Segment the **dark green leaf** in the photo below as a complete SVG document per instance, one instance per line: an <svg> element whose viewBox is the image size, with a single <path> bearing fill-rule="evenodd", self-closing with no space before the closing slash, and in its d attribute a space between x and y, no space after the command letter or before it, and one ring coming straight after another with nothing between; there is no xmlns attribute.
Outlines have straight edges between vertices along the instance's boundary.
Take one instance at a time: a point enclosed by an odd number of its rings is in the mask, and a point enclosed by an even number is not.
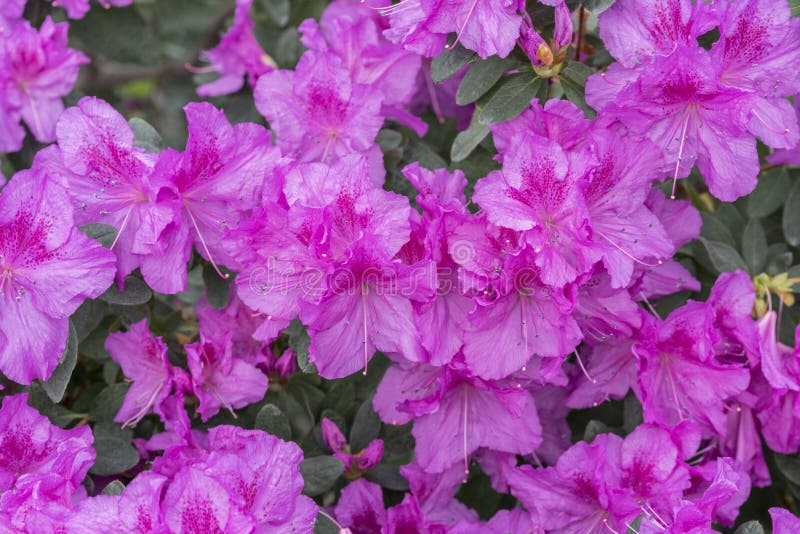
<svg viewBox="0 0 800 534"><path fill-rule="evenodd" d="M129 388L129 384L123 382L106 386L96 397L89 411L90 418L94 421L101 422L111 422L117 414L123 403L126 394Z"/></svg>
<svg viewBox="0 0 800 534"><path fill-rule="evenodd" d="M71 317L71 319L75 327L78 341L80 343L84 341L100 324L105 316L107 305L101 301L97 300L85 300Z"/></svg>
<svg viewBox="0 0 800 534"><path fill-rule="evenodd" d="M588 66L579 62L569 62L560 74L559 79L564 92L564 96L582 110L589 116L594 116L595 112L586 104L585 97L585 88L587 79L594 71Z"/></svg>
<svg viewBox="0 0 800 534"><path fill-rule="evenodd" d="M628 531L627 529L626 534L639 534L641 525L643 518L643 514L639 514L629 526Z"/></svg>
<svg viewBox="0 0 800 534"><path fill-rule="evenodd" d="M115 475L129 470L139 462L139 454L131 443L133 435L131 429L122 429L115 423L98 423L94 428L94 447L98 457L90 470L92 474L103 476Z"/></svg>
<svg viewBox="0 0 800 534"><path fill-rule="evenodd" d="M741 247L743 258L749 269L748 270L751 275L755 275L761 272L767 260L767 251L768 247L767 240L763 227L758 219L751 219L745 228L742 237L742 242Z"/></svg>
<svg viewBox="0 0 800 534"><path fill-rule="evenodd" d="M763 173L759 179L757 187L751 194L746 197L746 210L749 215L754 218L760 218L765 217L771 214L781 207L786 200L791 184L788 173L784 167L779 167Z"/></svg>
<svg viewBox="0 0 800 534"><path fill-rule="evenodd" d="M101 493L103 495L120 495L124 492L125 488L124 484L118 480L114 480L107 484Z"/></svg>
<svg viewBox="0 0 800 534"><path fill-rule="evenodd" d="M502 74L509 69L510 62L502 59L496 56L492 56L483 61L474 62L462 80L458 88L456 95L456 101L458 105L466 105L474 102L492 88L497 81L501 78Z"/></svg>
<svg viewBox="0 0 800 534"><path fill-rule="evenodd" d="M787 242L793 246L800 246L800 181L796 181L790 191L783 210L783 220L782 218L783 231Z"/></svg>
<svg viewBox="0 0 800 534"><path fill-rule="evenodd" d="M71 377L77 363L78 345L77 336L75 328L70 320L66 347L61 357L57 366L49 378L42 383L42 387L52 401L57 403L62 400Z"/></svg>
<svg viewBox="0 0 800 534"><path fill-rule="evenodd" d="M536 96L545 80L529 72L525 72L506 77L498 86L497 90L493 93L480 112L479 121L485 124L494 124L506 121L516 117L529 106L532 99Z"/></svg>
<svg viewBox="0 0 800 534"><path fill-rule="evenodd" d="M460 162L466 159L489 133L489 129L487 125L482 123L475 118L478 114L476 113L469 127L465 130L458 133L453 142L451 150L451 160L454 162Z"/></svg>
<svg viewBox="0 0 800 534"><path fill-rule="evenodd" d="M315 521L313 530L314 534L339 534L342 532L339 528L337 524L326 514L319 513Z"/></svg>
<svg viewBox="0 0 800 534"><path fill-rule="evenodd" d="M331 456L320 456L306 459L300 464L300 470L304 480L304 485L303 494L313 497L320 495L332 487L344 470L344 464L339 460Z"/></svg>
<svg viewBox="0 0 800 534"><path fill-rule="evenodd" d="M79 229L83 232L90 238L99 242L106 248L110 248L116 238L117 232L116 228L111 226L99 223L92 223L80 227Z"/></svg>
<svg viewBox="0 0 800 534"><path fill-rule="evenodd" d="M588 10L595 14L600 14L614 4L616 0L582 0L582 5Z"/></svg>
<svg viewBox="0 0 800 534"><path fill-rule="evenodd" d="M433 58L431 65L431 77L434 82L441 83L445 81L462 69L466 65L478 57L474 52L466 49L459 44L455 49L451 50L446 49L439 55Z"/></svg>
<svg viewBox="0 0 800 534"><path fill-rule="evenodd" d="M157 153L167 148L161 136L151 124L141 118L135 117L129 120L129 123L134 132L135 137L134 142L134 146L141 148L148 153Z"/></svg>
<svg viewBox="0 0 800 534"><path fill-rule="evenodd" d="M401 146L403 140L403 136L400 132L388 128L384 128L379 131L376 137L375 142L380 146L381 150L385 153L398 148Z"/></svg>
<svg viewBox="0 0 800 534"><path fill-rule="evenodd" d="M113 10L91 9L83 19L70 21L70 42L74 39L85 49L89 49L92 55L123 63L135 63L141 65L157 65L159 60L159 46L153 46L158 40L149 24L135 8ZM137 42L140 46L131 46Z"/></svg>
<svg viewBox="0 0 800 534"><path fill-rule="evenodd" d="M313 363L309 363L309 354L310 338L304 325L296 317L283 332L288 338L288 342L289 346L296 355L299 369L304 373L309 374L313 374L317 372L316 368Z"/></svg>
<svg viewBox="0 0 800 534"><path fill-rule="evenodd" d="M796 485L800 485L800 459L795 455L786 455L775 453L775 462L778 469L786 479Z"/></svg>
<svg viewBox="0 0 800 534"><path fill-rule="evenodd" d="M365 478L370 481L378 484L387 489L395 491L407 491L409 487L407 479L400 474L399 470L399 466L388 464L379 464L365 474Z"/></svg>
<svg viewBox="0 0 800 534"><path fill-rule="evenodd" d="M352 450L357 452L362 450L372 441L378 437L381 429L381 423L380 419L373 409L371 400L367 400L361 404L356 414L349 436L349 443Z"/></svg>
<svg viewBox="0 0 800 534"><path fill-rule="evenodd" d="M224 309L227 305L229 300L231 279L221 278L212 265L206 264L203 269L203 277L206 288L206 299L211 306L217 309Z"/></svg>
<svg viewBox="0 0 800 534"><path fill-rule="evenodd" d="M288 24L290 17L290 4L289 0L261 0L261 4L268 15L279 27L284 27Z"/></svg>
<svg viewBox="0 0 800 534"><path fill-rule="evenodd" d="M726 244L734 248L737 243L730 231L729 226L723 223L721 219L712 214L701 212L703 223L701 230L701 236L709 240Z"/></svg>
<svg viewBox="0 0 800 534"><path fill-rule="evenodd" d="M98 298L111 304L126 306L137 306L148 302L152 296L152 292L148 286L142 280L135 276L129 275L124 280L125 287L124 291L120 291L116 283L113 283L109 289Z"/></svg>
<svg viewBox="0 0 800 534"><path fill-rule="evenodd" d="M597 435L613 432L612 428L602 421L591 419L585 427L583 440L587 442L587 443L591 443Z"/></svg>
<svg viewBox="0 0 800 534"><path fill-rule="evenodd" d="M724 243L709 240L702 237L698 239L702 244L707 252L712 263L718 272L730 272L738 270L747 271L747 266L737 251L732 247Z"/></svg>
<svg viewBox="0 0 800 534"><path fill-rule="evenodd" d="M291 441L291 428L288 420L285 414L275 404L266 404L261 408L256 416L255 423L255 429L264 431L286 441Z"/></svg>
<svg viewBox="0 0 800 534"><path fill-rule="evenodd" d="M753 520L742 524L735 530L734 534L764 534L764 527L757 521Z"/></svg>

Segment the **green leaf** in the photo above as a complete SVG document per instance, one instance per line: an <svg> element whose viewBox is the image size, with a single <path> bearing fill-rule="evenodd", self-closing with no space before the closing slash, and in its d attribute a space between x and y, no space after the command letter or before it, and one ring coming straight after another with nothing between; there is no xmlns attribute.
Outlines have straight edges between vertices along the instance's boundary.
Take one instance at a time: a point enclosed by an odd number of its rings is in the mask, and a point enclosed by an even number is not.
<svg viewBox="0 0 800 534"><path fill-rule="evenodd" d="M301 323L299 319L295 318L283 332L288 338L288 344L295 354L297 358L298 367L303 373L310 374L315 374L317 370L314 364L309 362L309 353L310 339L306 327Z"/></svg>
<svg viewBox="0 0 800 534"><path fill-rule="evenodd" d="M153 126L146 121L137 117L129 119L129 123L134 133L134 146L141 148L148 153L157 153L167 148L161 136Z"/></svg>
<svg viewBox="0 0 800 534"><path fill-rule="evenodd" d="M74 40L85 50L89 50L92 56L98 56L122 63L135 63L141 65L158 65L159 61L160 47L155 45L159 42L151 27L136 8L130 8L109 10L99 9L91 9L82 20L70 20L70 43ZM138 46L131 46L134 42Z"/></svg>
<svg viewBox="0 0 800 534"><path fill-rule="evenodd" d="M600 14L614 4L616 0L582 0L582 4L586 9L590 11L594 14Z"/></svg>
<svg viewBox="0 0 800 534"><path fill-rule="evenodd" d="M315 521L313 531L314 534L340 534L342 531L336 523L326 514L319 513Z"/></svg>
<svg viewBox="0 0 800 534"><path fill-rule="evenodd" d="M728 244L709 240L700 236L699 240L706 250L715 269L719 272L730 272L738 270L747 271L747 266L744 261L736 250Z"/></svg>
<svg viewBox="0 0 800 534"><path fill-rule="evenodd" d="M206 288L206 299L211 306L219 310L223 309L227 306L230 296L230 286L232 278L227 279L220 277L212 265L206 264L203 269L203 278Z"/></svg>
<svg viewBox="0 0 800 534"><path fill-rule="evenodd" d="M125 287L124 291L120 291L116 283L113 283L106 292L98 298L111 304L126 306L137 306L148 302L152 296L152 292L145 282L133 275L129 275L124 280Z"/></svg>
<svg viewBox="0 0 800 534"><path fill-rule="evenodd" d="M46 381L42 382L42 387L50 399L55 403L60 402L63 398L68 384L77 363L78 345L77 336L75 328L70 320L66 347L60 359L58 364L51 375Z"/></svg>
<svg viewBox="0 0 800 534"><path fill-rule="evenodd" d="M525 72L505 77L496 90L490 97L479 114L479 121L485 124L495 124L509 120L517 116L530 105L531 100L535 98L544 83L543 79L530 72Z"/></svg>
<svg viewBox="0 0 800 534"><path fill-rule="evenodd" d="M121 495L124 491L126 487L123 483L118 480L114 480L107 484L101 493L103 495Z"/></svg>
<svg viewBox="0 0 800 534"><path fill-rule="evenodd" d="M778 167L770 170L762 174L758 181L757 187L751 194L746 197L746 210L749 216L753 218L762 218L771 214L780 208L786 200L791 184L788 173L784 167Z"/></svg>
<svg viewBox="0 0 800 534"><path fill-rule="evenodd" d="M129 388L129 383L121 382L106 387L96 396L89 411L90 418L94 421L99 422L112 422L122 405L125 397Z"/></svg>
<svg viewBox="0 0 800 534"><path fill-rule="evenodd" d="M796 485L800 485L800 460L794 454L793 456L776 453L774 455L776 466L778 469L786 479Z"/></svg>
<svg viewBox="0 0 800 534"><path fill-rule="evenodd" d="M792 246L800 246L800 181L796 181L790 191L783 210L783 214L782 223L784 235L788 243Z"/></svg>
<svg viewBox="0 0 800 534"><path fill-rule="evenodd" d="M741 525L735 530L734 534L764 534L764 528L758 521L752 520Z"/></svg>
<svg viewBox="0 0 800 534"><path fill-rule="evenodd" d="M285 414L275 404L266 404L261 408L256 416L254 429L261 430L273 435L285 441L291 441L292 437L290 424Z"/></svg>
<svg viewBox="0 0 800 534"><path fill-rule="evenodd" d="M703 223L701 230L702 237L712 241L723 243L735 248L737 242L734 238L729 229L729 226L722 222L722 220L714 215L705 212L701 212L701 215Z"/></svg>
<svg viewBox="0 0 800 534"><path fill-rule="evenodd" d="M306 459L300 464L300 471L304 481L303 494L313 497L320 495L331 488L344 471L344 464L339 460L331 456L319 456Z"/></svg>
<svg viewBox="0 0 800 534"><path fill-rule="evenodd" d="M403 135L398 131L388 128L382 128L377 135L375 141L384 153L397 149L401 146L403 139Z"/></svg>
<svg viewBox="0 0 800 534"><path fill-rule="evenodd" d="M474 102L492 88L501 77L503 73L510 69L510 62L502 59L496 56L491 56L485 60L473 63L461 82L457 90L456 97L456 101L458 105L467 105Z"/></svg>
<svg viewBox="0 0 800 534"><path fill-rule="evenodd" d="M453 50L446 49L432 60L431 65L431 78L436 83L442 83L454 75L466 65L478 57L475 52L465 49L463 46L459 45Z"/></svg>
<svg viewBox="0 0 800 534"><path fill-rule="evenodd" d="M460 162L466 159L489 133L489 129L487 125L482 123L475 118L480 114L476 112L469 127L465 130L458 133L453 142L450 158L454 162Z"/></svg>
<svg viewBox="0 0 800 534"><path fill-rule="evenodd" d="M116 237L117 233L117 229L109 225L98 223L91 223L78 228L90 238L101 243L106 248L110 248Z"/></svg>
<svg viewBox="0 0 800 534"><path fill-rule="evenodd" d="M365 478L370 481L378 484L384 488L395 491L407 491L409 487L407 479L400 474L399 470L399 466L388 464L379 464L365 474Z"/></svg>
<svg viewBox="0 0 800 534"><path fill-rule="evenodd" d="M379 436L381 428L381 423L380 419L373 409L372 400L367 400L361 404L356 414L349 436L349 443L352 451L361 451L371 442Z"/></svg>
<svg viewBox="0 0 800 534"><path fill-rule="evenodd" d="M97 455L95 463L89 471L93 474L103 476L115 475L129 470L139 462L140 458L138 453L131 443L134 433L129 429L122 429L115 423L99 423L94 426L94 447Z"/></svg>
<svg viewBox="0 0 800 534"><path fill-rule="evenodd" d="M743 258L748 267L748 271L751 275L755 275L761 272L767 260L767 253L768 245L766 236L763 227L758 219L751 219L747 224L743 232L741 247Z"/></svg>
<svg viewBox="0 0 800 534"><path fill-rule="evenodd" d="M559 75L559 80L564 91L564 96L578 107L584 111L588 116L593 117L596 113L586 104L585 97L585 88L588 77L594 72L592 68L580 62L569 62Z"/></svg>
<svg viewBox="0 0 800 534"><path fill-rule="evenodd" d="M628 531L627 529L626 534L637 534L639 533L644 514L639 514L629 526Z"/></svg>
<svg viewBox="0 0 800 534"><path fill-rule="evenodd" d="M285 27L288 23L290 19L290 4L289 0L261 0L261 6L263 7L267 14L274 23L280 27Z"/></svg>

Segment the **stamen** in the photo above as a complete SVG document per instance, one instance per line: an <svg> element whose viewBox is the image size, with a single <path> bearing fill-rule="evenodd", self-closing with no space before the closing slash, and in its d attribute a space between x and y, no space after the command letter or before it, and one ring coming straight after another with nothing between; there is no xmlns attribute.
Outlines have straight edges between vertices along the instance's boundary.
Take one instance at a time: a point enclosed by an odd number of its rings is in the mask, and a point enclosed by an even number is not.
<svg viewBox="0 0 800 534"><path fill-rule="evenodd" d="M192 73L197 74L203 74L216 72L217 68L213 65L209 65L205 67L197 67L187 62L184 66L186 70Z"/></svg>
<svg viewBox="0 0 800 534"><path fill-rule="evenodd" d="M473 13L477 3L477 0L473 0L472 4L460 29L454 42L449 45L445 45L445 49L450 50L454 49L458 43Z"/></svg>
<svg viewBox="0 0 800 534"><path fill-rule="evenodd" d="M364 356L364 369L362 374L366 377L368 370L368 349L367 345L368 341L367 336L367 309L366 298L362 298L363 322L363 328L364 336L363 334ZM362 297L363 295L363 286L362 288Z"/></svg>
<svg viewBox="0 0 800 534"><path fill-rule="evenodd" d="M683 152L685 144L686 136L686 132L690 116L688 110L683 113L687 116L686 117L683 124L682 129L680 140L679 150L674 173L672 190L670 198L674 200L676 198L675 195L676 186L681 162L683 158Z"/></svg>
<svg viewBox="0 0 800 534"><path fill-rule="evenodd" d="M131 213L134 206L134 204L132 204L124 217L123 221L113 242L111 245L109 250L113 250L126 226L128 222Z"/></svg>
<svg viewBox="0 0 800 534"><path fill-rule="evenodd" d="M543 464L539 458L535 451L530 453L531 457L532 457L539 468L544 468Z"/></svg>
<svg viewBox="0 0 800 534"><path fill-rule="evenodd" d="M121 428L123 429L128 426L132 426L136 424L143 417L148 413L154 402L156 397L162 389L164 385L163 379L159 384L143 407L135 414L130 418L124 422Z"/></svg>
<svg viewBox="0 0 800 534"><path fill-rule="evenodd" d="M790 129L786 128L781 131L773 129L771 125L770 125L753 109L751 112L753 116L754 116L768 128L769 130L778 135L785 135L790 133Z"/></svg>
<svg viewBox="0 0 800 534"><path fill-rule="evenodd" d="M602 72L604 73L601 73L601 78L607 83L611 85L620 86L624 86L627 84L623 83L620 83L614 82L610 80L606 77L606 72Z"/></svg>
<svg viewBox="0 0 800 534"><path fill-rule="evenodd" d="M590 375L586 369L578 352L576 347L574 353L578 363L582 372L587 379L594 384L597 384L597 380Z"/></svg>
<svg viewBox="0 0 800 534"><path fill-rule="evenodd" d="M647 514L654 523L662 529L660 530L666 530L669 526L667 522L662 518L659 515L655 510L649 503L645 500L644 505L649 512L648 514Z"/></svg>
<svg viewBox="0 0 800 534"><path fill-rule="evenodd" d="M423 69L426 86L431 102L431 107L439 123L443 124L445 121L435 89L435 87L430 72L430 68Z"/></svg>
<svg viewBox="0 0 800 534"><path fill-rule="evenodd" d="M661 317L643 292L644 291L640 291L639 295L648 308L651 313L657 318L660 320L662 319Z"/></svg>
<svg viewBox="0 0 800 534"><path fill-rule="evenodd" d="M679 400L671 370L666 372L670 385L673 396L676 406L677 411L679 416L679 421L684 421L683 410Z"/></svg>
<svg viewBox="0 0 800 534"><path fill-rule="evenodd" d="M36 133L38 137L44 137L43 128L42 130L41 121L38 112L33 99L26 89L23 90L29 101L34 122L34 125L36 129Z"/></svg>
<svg viewBox="0 0 800 534"><path fill-rule="evenodd" d="M383 16L395 14L404 11L413 7L412 5L408 5L414 0L403 0L395 4L383 7L371 6L366 3L366 0L361 0L361 4L365 7L372 10L377 11Z"/></svg>
<svg viewBox="0 0 800 534"><path fill-rule="evenodd" d="M598 233L602 238L609 242L612 246L618 250L627 257L636 263L644 266L653 268L663 264L662 260L658 259L656 264L652 264L639 259L634 256L612 240L606 235L602 231L595 229L594 231Z"/></svg>
<svg viewBox="0 0 800 534"><path fill-rule="evenodd" d="M216 272L220 277L226 280L231 276L221 272L208 248L206 243L200 231L196 221L191 211L187 208L186 210L201 242L203 248L208 258Z"/></svg>
<svg viewBox="0 0 800 534"><path fill-rule="evenodd" d="M466 483L469 472L469 467L467 447L468 445L467 441L468 423L468 397L466 387L464 387L463 390L464 405L463 412L463 445L464 467L464 477L463 482Z"/></svg>
<svg viewBox="0 0 800 534"><path fill-rule="evenodd" d="M607 517L603 519L602 523L606 528L607 529L614 534L619 534L619 532L617 531L608 524L608 519Z"/></svg>

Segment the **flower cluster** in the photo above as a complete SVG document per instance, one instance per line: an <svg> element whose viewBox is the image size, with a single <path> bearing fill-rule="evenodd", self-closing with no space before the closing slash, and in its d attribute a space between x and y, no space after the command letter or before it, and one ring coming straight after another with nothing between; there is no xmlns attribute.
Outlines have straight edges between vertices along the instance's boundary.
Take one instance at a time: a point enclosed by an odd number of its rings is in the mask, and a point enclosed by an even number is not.
<svg viewBox="0 0 800 534"><path fill-rule="evenodd" d="M457 106L453 86L432 83L429 58L464 47L472 54L454 72L456 80L485 75L474 56L503 62L496 78L531 75L548 88L564 86L575 25L564 0L543 1L555 21L551 40L519 0L336 1L297 28L305 50L293 70L280 68L255 39L252 0L237 0L233 23L216 47L201 54L220 78L197 89L199 96L223 96L252 86L254 106L270 125L230 122L223 110L207 102L185 105L188 138L184 149L143 147L130 123L108 102L88 96L62 112L62 102L86 57L66 47L66 25L46 19L37 30L22 18L23 2L10 2L0 13L0 150L17 151L25 135L22 119L39 142L57 142L38 151L30 169L18 172L0 194L0 372L19 388L50 378L75 334L68 319L88 299L118 295L142 279L156 294L154 302L192 327L175 334L150 312L119 313L102 340L104 379L113 387L120 369L128 384L112 420L136 431L136 459L123 492L95 495L81 485L93 461L92 434L85 425L62 431L28 405L25 393L5 397L0 412L0 526L12 531L121 532L309 532L326 517L344 532L530 533L713 532L712 525L733 526L752 487L772 483L762 443L778 454L800 453L800 350L780 342L782 310L774 311L770 283L732 267L703 289L698 272L677 256L699 237L704 221L696 207L715 202L687 187L689 200L676 200L675 182L697 167L713 197L730 202L754 190L760 168L755 138L772 148L771 164L797 163L798 122L788 96L800 93L800 19L792 19L787 1L619 0L599 15L599 35L616 62L589 77L585 90L592 117L568 99L527 99L514 119L482 122L483 106ZM332 409L295 444L261 431L227 424L274 392L281 400L299 367L333 383L385 363L391 361L364 405L389 428L410 425L415 446L390 488L409 490L386 500L380 482L390 445L377 431L347 438ZM491 134L492 169L478 175L390 154L377 139L383 127L418 140L455 124ZM567 417L574 410L592 410L612 400L642 408L629 427L574 441ZM332 454L339 486L316 502L304 494L300 463L315 447ZM479 514L455 494L479 470L494 493L513 496L514 507ZM178 304L189 295L197 264L233 293L218 307L209 282L191 310ZM774 532L795 532L800 520L784 509L772 508ZM704 296L678 302L662 317L651 302L681 292ZM393 177L413 193L402 196L386 177L391 158L402 160ZM73 19L85 15L89 3L58 1ZM112 236L104 246L85 234L100 229ZM304 393L303 415L322 401ZM300 324L307 345L288 342ZM293 419L281 438L303 425Z"/></svg>

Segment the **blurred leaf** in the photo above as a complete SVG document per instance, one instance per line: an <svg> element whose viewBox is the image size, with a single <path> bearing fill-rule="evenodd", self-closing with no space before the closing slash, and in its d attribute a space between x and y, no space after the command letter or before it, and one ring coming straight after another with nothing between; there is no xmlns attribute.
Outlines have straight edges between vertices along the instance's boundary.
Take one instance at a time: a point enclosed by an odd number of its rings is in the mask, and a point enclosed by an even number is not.
<svg viewBox="0 0 800 534"><path fill-rule="evenodd" d="M397 465L385 464L379 464L373 468L364 475L367 480L378 484L384 488L395 491L407 491L409 487L408 480L401 474Z"/></svg>
<svg viewBox="0 0 800 534"><path fill-rule="evenodd" d="M791 184L788 173L784 167L778 167L770 170L762 174L758 181L757 187L751 194L746 197L746 212L753 218L760 218L768 216L780 208L786 200Z"/></svg>
<svg viewBox="0 0 800 534"><path fill-rule="evenodd" d="M101 243L106 248L110 248L116 237L118 231L114 227L100 223L94 223L85 225L78 228L90 238Z"/></svg>
<svg viewBox="0 0 800 534"><path fill-rule="evenodd" d="M582 110L588 117L593 117L596 113L586 104L585 97L585 88L588 77L594 73L593 69L582 63L573 61L568 63L561 72L558 78L564 91L564 96Z"/></svg>
<svg viewBox="0 0 800 534"><path fill-rule="evenodd" d="M786 479L796 485L800 485L800 459L795 455L787 455L776 453L774 455L776 466Z"/></svg>
<svg viewBox="0 0 800 534"><path fill-rule="evenodd" d="M138 452L131 444L133 436L131 429L122 429L115 423L98 423L93 427L94 437L94 447L97 454L96 460L90 471L94 475L106 476L119 474L128 470L137 465L140 459Z"/></svg>
<svg viewBox="0 0 800 534"><path fill-rule="evenodd" d="M134 132L135 139L134 146L144 149L148 153L157 153L167 148L161 136L151 124L141 118L135 117L129 120L129 123Z"/></svg>
<svg viewBox="0 0 800 534"><path fill-rule="evenodd" d="M101 56L107 59L123 63L133 63L141 65L153 65L159 63L159 42L150 25L134 7L110 10L98 9L91 9L83 19L70 21L70 37L91 54Z"/></svg>
<svg viewBox="0 0 800 534"><path fill-rule="evenodd" d="M515 62L505 59L501 59L496 56L491 56L485 60L474 62L470 67L459 85L456 95L456 103L463 106L474 102L492 88L501 77L503 73L511 69Z"/></svg>
<svg viewBox="0 0 800 534"><path fill-rule="evenodd" d="M446 49L432 60L431 65L431 78L436 83L442 83L454 75L466 65L477 58L475 52L466 49L459 44L456 48L452 50Z"/></svg>
<svg viewBox="0 0 800 534"><path fill-rule="evenodd" d="M782 226L786 240L791 246L800 246L800 181L796 181L790 191L783 210Z"/></svg>
<svg viewBox="0 0 800 534"><path fill-rule="evenodd" d="M767 251L768 247L767 240L763 227L758 219L751 219L745 228L742 237L741 249L743 258L748 267L748 271L751 275L755 275L761 272L767 260Z"/></svg>
<svg viewBox="0 0 800 534"><path fill-rule="evenodd" d="M701 212L703 223L701 230L702 237L712 241L723 243L731 247L735 247L738 242L734 238L727 224L723 223L717 216L705 212Z"/></svg>
<svg viewBox="0 0 800 534"><path fill-rule="evenodd" d="M57 366L47 381L42 382L42 387L52 401L56 403L60 402L63 398L68 384L77 363L78 345L77 336L75 328L70 320L66 347L61 357Z"/></svg>
<svg viewBox="0 0 800 534"><path fill-rule="evenodd" d="M762 525L757 521L752 520L742 524L735 530L734 534L764 534L764 529Z"/></svg>
<svg viewBox="0 0 800 534"><path fill-rule="evenodd" d="M466 159L489 133L489 129L487 125L482 123L476 118L480 113L476 113L469 127L465 130L458 133L453 142L450 157L453 162L460 162Z"/></svg>
<svg viewBox="0 0 800 534"><path fill-rule="evenodd" d="M261 408L256 416L255 423L255 429L264 431L277 437L285 441L291 441L291 428L288 420L285 414L278 407L273 404L266 404Z"/></svg>
<svg viewBox="0 0 800 534"><path fill-rule="evenodd" d="M230 287L232 282L232 278L225 279L218 274L211 264L205 264L203 270L203 278L206 288L206 298L208 302L213 308L221 310L227 306L230 296Z"/></svg>
<svg viewBox="0 0 800 534"><path fill-rule="evenodd" d="M298 367L303 373L310 374L315 374L317 371L315 365L309 362L309 353L310 339L306 327L302 324L298 318L295 318L283 332L288 338L288 344L297 357Z"/></svg>
<svg viewBox="0 0 800 534"><path fill-rule="evenodd" d="M319 513L315 521L313 531L314 534L340 534L342 531L334 521L326 514Z"/></svg>
<svg viewBox="0 0 800 534"><path fill-rule="evenodd" d="M111 304L126 306L135 306L143 304L149 301L152 296L152 292L148 286L140 278L130 275L125 278L124 285L124 291L120 291L116 283L113 283L109 289L98 298Z"/></svg>
<svg viewBox="0 0 800 534"><path fill-rule="evenodd" d="M700 237L699 240L707 252L712 263L718 272L731 272L737 270L747 271L747 266L737 251L732 247L727 244L710 240Z"/></svg>
<svg viewBox="0 0 800 534"><path fill-rule="evenodd" d="M357 452L363 450L369 443L378 438L381 428L381 423L380 419L373 408L371 399L362 403L357 412L349 436L349 444L352 450Z"/></svg>
<svg viewBox="0 0 800 534"><path fill-rule="evenodd" d="M530 72L525 72L506 77L498 84L498 88L489 98L479 113L479 120L484 124L494 124L506 121L516 117L529 106L531 101L537 94L544 83L543 79Z"/></svg>
<svg viewBox="0 0 800 534"><path fill-rule="evenodd" d="M339 460L331 456L320 456L306 459L300 464L300 470L304 480L303 494L313 497L320 495L331 488L344 471L344 464Z"/></svg>
<svg viewBox="0 0 800 534"><path fill-rule="evenodd" d="M89 334L97 328L104 319L106 311L106 305L102 301L96 300L85 300L71 317L76 330L77 338L79 343L83 342Z"/></svg>
<svg viewBox="0 0 800 534"><path fill-rule="evenodd" d="M125 397L130 386L128 383L122 382L106 386L96 397L89 411L90 418L96 422L112 422L122 406Z"/></svg>
<svg viewBox="0 0 800 534"><path fill-rule="evenodd" d="M264 9L269 17L280 27L284 27L288 24L290 17L290 4L289 0L260 0L260 4Z"/></svg>
<svg viewBox="0 0 800 534"><path fill-rule="evenodd" d="M103 495L120 495L124 492L125 488L124 484L118 480L114 480L107 484L101 493Z"/></svg>
<svg viewBox="0 0 800 534"><path fill-rule="evenodd" d="M639 534L644 514L640 514L633 520L626 532L626 534Z"/></svg>

